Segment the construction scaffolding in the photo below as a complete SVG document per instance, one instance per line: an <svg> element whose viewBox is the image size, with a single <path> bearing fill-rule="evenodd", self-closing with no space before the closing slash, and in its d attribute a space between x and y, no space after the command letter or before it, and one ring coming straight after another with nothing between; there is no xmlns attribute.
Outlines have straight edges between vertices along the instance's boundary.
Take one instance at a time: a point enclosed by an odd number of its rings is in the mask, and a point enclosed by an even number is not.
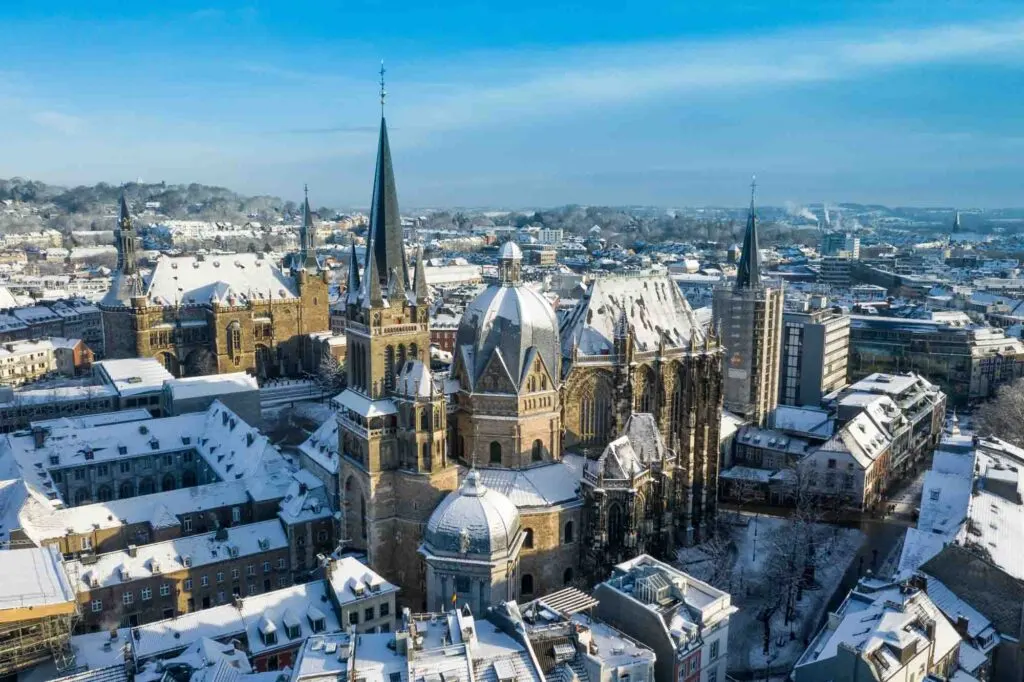
<svg viewBox="0 0 1024 682"><path fill-rule="evenodd" d="M60 673L74 670L75 664L70 638L79 614L74 591L65 572L61 555L54 548L0 549L0 566L4 566L4 577L0 584L0 677L52 660Z"/></svg>

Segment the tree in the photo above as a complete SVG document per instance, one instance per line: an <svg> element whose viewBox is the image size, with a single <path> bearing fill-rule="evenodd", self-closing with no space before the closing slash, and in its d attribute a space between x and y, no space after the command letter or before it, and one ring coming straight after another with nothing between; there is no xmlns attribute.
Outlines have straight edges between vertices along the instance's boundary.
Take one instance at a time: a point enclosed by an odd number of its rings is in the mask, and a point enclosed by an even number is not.
<svg viewBox="0 0 1024 682"><path fill-rule="evenodd" d="M334 392L343 390L346 385L346 372L343 364L339 362L336 358L326 351L322 356L320 362L314 375L314 379L319 387L325 392Z"/></svg>
<svg viewBox="0 0 1024 682"><path fill-rule="evenodd" d="M980 435L997 437L1018 446L1024 447L1024 379L1018 379L1013 382L999 387L994 397L981 405L974 413L974 428Z"/></svg>

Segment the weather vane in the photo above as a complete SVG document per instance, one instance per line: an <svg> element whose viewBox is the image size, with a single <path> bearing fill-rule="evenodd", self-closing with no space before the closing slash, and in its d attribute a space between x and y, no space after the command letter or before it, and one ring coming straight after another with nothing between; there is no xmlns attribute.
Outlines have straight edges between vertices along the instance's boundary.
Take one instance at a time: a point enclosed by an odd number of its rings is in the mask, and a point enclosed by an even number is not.
<svg viewBox="0 0 1024 682"><path fill-rule="evenodd" d="M384 62L382 59L379 73L380 75L380 99L382 114L382 118L384 114L384 109L386 97L385 82L385 75L386 71L384 66Z"/></svg>

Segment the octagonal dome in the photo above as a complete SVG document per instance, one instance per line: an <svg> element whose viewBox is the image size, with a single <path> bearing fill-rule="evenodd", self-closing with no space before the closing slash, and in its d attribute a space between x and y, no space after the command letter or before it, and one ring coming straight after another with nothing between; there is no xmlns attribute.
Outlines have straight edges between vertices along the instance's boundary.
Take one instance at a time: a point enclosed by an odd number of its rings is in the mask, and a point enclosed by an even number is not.
<svg viewBox="0 0 1024 682"><path fill-rule="evenodd" d="M450 493L434 511L428 520L424 536L425 548L433 554L472 555L493 558L505 556L517 548L521 540L522 530L518 509L506 496L495 490L487 488L480 480L479 473L473 469L468 475L458 490Z"/></svg>

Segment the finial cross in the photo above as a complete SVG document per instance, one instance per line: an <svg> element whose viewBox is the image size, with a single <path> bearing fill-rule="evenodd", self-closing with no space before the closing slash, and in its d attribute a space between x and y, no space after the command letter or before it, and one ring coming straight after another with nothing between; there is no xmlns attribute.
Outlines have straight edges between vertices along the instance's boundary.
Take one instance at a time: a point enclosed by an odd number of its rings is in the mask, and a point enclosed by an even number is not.
<svg viewBox="0 0 1024 682"><path fill-rule="evenodd" d="M383 117L386 97L385 80L385 75L386 71L384 66L384 62L382 59L379 72L380 76L380 100L382 115Z"/></svg>

